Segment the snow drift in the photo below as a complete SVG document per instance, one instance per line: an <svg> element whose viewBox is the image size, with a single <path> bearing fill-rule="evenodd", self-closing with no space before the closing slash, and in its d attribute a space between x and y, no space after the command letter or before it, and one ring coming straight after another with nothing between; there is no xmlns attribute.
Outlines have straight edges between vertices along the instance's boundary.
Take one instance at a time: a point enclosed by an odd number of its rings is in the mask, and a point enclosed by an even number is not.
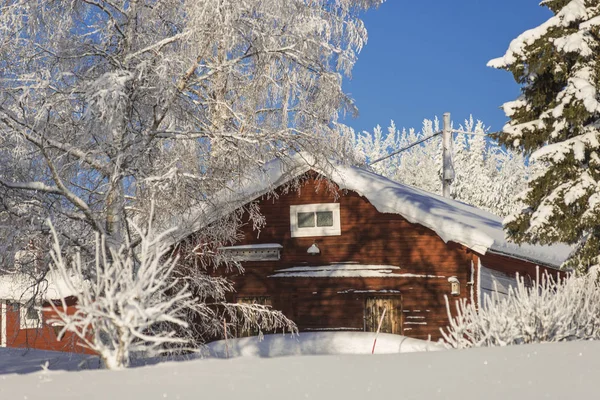
<svg viewBox="0 0 600 400"><path fill-rule="evenodd" d="M386 355L354 355L266 358L243 357L230 360L213 359L171 363L119 371L45 372L26 375L9 375L1 377L0 399L54 400L85 399L137 400L168 399L282 399L449 399L472 400L540 399L585 399L597 397L597 384L600 373L600 342L577 342L545 344Z"/></svg>
<svg viewBox="0 0 600 400"><path fill-rule="evenodd" d="M326 355L371 354L376 333L362 332L302 332L295 336L278 334L266 335L262 341L257 337L249 337L225 341L225 340L209 343L207 347L208 356L216 358L254 357L270 357L312 355ZM440 344L393 334L379 334L375 348L375 354L391 354L424 351L439 351L445 349Z"/></svg>

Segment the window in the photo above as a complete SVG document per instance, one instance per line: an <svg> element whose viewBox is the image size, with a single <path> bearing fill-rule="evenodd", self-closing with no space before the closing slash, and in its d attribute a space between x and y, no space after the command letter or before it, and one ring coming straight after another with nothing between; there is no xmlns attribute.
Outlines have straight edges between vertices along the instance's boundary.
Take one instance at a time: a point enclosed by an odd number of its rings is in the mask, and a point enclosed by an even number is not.
<svg viewBox="0 0 600 400"><path fill-rule="evenodd" d="M20 329L39 329L41 326L42 318L40 310L36 309L35 305L26 305L22 304L20 307Z"/></svg>
<svg viewBox="0 0 600 400"><path fill-rule="evenodd" d="M296 205L290 207L290 219L291 233L292 237L325 236L336 236L341 234L340 221L340 208L339 203L326 203L322 204Z"/></svg>

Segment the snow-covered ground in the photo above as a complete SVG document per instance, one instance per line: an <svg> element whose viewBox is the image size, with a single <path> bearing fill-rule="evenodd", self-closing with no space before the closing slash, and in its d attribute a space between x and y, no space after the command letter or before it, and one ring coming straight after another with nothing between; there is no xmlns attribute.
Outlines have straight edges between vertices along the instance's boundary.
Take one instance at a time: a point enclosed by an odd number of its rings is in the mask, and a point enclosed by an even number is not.
<svg viewBox="0 0 600 400"><path fill-rule="evenodd" d="M60 370L75 371L85 369L98 369L100 360L96 357L82 354L50 351L6 348L0 348L0 374L22 374L40 371L44 368L51 370Z"/></svg>
<svg viewBox="0 0 600 400"><path fill-rule="evenodd" d="M208 344L207 349L208 357L225 358L231 358L243 356L264 357L296 356L303 355L336 355L359 354L372 354L375 334L362 332L329 332L303 332L299 335L295 336L277 334L271 335L265 335L263 340L259 341L256 337L250 337L226 341L222 340ZM445 350L442 346L436 343L411 338L399 335L385 334L380 334L375 345L375 354L389 354L424 351L434 351Z"/></svg>
<svg viewBox="0 0 600 400"><path fill-rule="evenodd" d="M570 342L493 348L379 355L294 356L269 358L241 357L227 360L209 359L169 363L120 371L43 372L23 375L0 375L0 399L87 399L233 399L363 399L367 398L422 399L585 399L597 397L597 382L600 375L600 342Z"/></svg>

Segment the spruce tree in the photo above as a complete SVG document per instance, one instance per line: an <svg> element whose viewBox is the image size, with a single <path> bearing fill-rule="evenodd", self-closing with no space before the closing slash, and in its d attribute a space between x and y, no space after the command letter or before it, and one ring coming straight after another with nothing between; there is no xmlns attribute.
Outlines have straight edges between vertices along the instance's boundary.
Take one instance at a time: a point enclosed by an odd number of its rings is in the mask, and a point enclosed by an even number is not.
<svg viewBox="0 0 600 400"><path fill-rule="evenodd" d="M499 135L499 141L507 146L519 149L537 161L540 172L528 182L528 189L520 196L527 208L505 219L507 234L518 243L527 242L545 244L564 242L575 245L573 253L564 266L584 271L597 264L600 251L600 97L598 91L600 76L600 6L598 0L546 0L540 4L549 8L554 14L549 20L536 28L526 31L514 40L504 56L489 62L489 66L510 71L521 86L521 97L503 105L504 111L510 119Z"/></svg>

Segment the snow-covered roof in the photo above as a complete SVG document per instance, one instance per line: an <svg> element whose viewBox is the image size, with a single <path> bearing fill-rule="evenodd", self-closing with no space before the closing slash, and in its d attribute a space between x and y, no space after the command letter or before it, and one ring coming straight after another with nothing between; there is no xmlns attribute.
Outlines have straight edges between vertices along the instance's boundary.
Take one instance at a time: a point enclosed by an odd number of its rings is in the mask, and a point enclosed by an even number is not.
<svg viewBox="0 0 600 400"><path fill-rule="evenodd" d="M333 264L318 266L298 266L284 269L276 270L274 274L269 276L269 278L288 278L292 277L309 278L324 278L369 277L397 278L402 276L392 271L401 269L397 266L383 265L371 265L348 263Z"/></svg>
<svg viewBox="0 0 600 400"><path fill-rule="evenodd" d="M72 289L72 285L64 281L60 275L54 271L50 271L46 275L38 284L35 278L28 274L22 273L9 273L0 275L0 299L21 302L29 301L35 295L37 299L50 300L54 300L75 295ZM71 283L80 288L80 284L76 284L76 279L71 278Z"/></svg>
<svg viewBox="0 0 600 400"><path fill-rule="evenodd" d="M547 266L558 267L566 260L571 251L570 247L564 244L545 246L525 244L520 245L506 241L501 218L472 206L413 187L396 182L374 173L364 168L331 163L324 167L319 166L310 156L298 155L290 161L273 160L265 166L265 170L240 182L231 190L224 191L217 196L223 205L220 210L231 211L308 171L313 170L327 177L341 188L356 192L364 197L381 213L399 214L410 222L424 226L432 230L446 242L456 242L481 254L490 252L539 263ZM179 223L180 228L171 236L172 244L181 240L202 228L206 221L192 215Z"/></svg>

